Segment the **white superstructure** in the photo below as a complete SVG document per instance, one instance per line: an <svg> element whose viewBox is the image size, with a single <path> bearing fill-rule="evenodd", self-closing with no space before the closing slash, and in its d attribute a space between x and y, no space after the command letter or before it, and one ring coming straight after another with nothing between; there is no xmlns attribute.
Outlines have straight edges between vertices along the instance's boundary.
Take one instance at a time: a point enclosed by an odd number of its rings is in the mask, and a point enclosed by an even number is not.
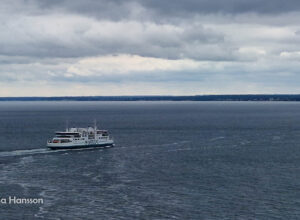
<svg viewBox="0 0 300 220"><path fill-rule="evenodd" d="M109 146L113 146L114 144L113 140L110 138L107 130L101 130L97 129L96 122L94 127L80 128L72 127L74 128L66 128L66 131L60 132L56 132L56 133L55 137L50 140L48 140L47 147L51 148L52 149L64 149L83 148L100 147Z"/></svg>

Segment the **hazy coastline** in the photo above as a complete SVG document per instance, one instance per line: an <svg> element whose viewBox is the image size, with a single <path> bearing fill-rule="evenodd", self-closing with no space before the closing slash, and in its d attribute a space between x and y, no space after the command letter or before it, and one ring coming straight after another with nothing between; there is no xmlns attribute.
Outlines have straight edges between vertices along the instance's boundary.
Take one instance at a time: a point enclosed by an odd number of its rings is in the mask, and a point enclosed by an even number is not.
<svg viewBox="0 0 300 220"><path fill-rule="evenodd" d="M282 94L266 95L248 94L246 95L206 95L184 96L67 96L45 97L0 97L0 101L300 101L300 94Z"/></svg>

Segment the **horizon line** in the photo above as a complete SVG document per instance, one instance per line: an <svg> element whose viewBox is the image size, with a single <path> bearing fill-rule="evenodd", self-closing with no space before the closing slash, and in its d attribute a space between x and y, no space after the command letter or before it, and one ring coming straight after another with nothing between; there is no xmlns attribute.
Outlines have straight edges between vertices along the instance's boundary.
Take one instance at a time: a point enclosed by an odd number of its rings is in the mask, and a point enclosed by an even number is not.
<svg viewBox="0 0 300 220"><path fill-rule="evenodd" d="M230 94L205 94L185 95L80 95L72 96L68 95L56 96L0 96L0 100L2 98L66 98L87 97L186 97L205 96L283 96L281 95L290 96L299 96L300 94L300 93L257 93L237 94L232 94L228 93Z"/></svg>
<svg viewBox="0 0 300 220"><path fill-rule="evenodd" d="M0 101L300 101L300 94L236 94L228 95L222 94L224 95L201 95L181 96L165 95L141 96L143 95L137 96L138 95L132 96L61 96L45 97L41 96L23 97L0 97Z"/></svg>

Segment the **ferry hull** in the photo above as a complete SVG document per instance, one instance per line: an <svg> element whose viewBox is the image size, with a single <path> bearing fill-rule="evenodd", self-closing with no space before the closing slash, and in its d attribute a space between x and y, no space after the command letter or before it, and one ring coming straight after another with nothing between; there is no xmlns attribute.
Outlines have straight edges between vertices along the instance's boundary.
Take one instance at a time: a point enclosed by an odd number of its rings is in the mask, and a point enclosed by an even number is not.
<svg viewBox="0 0 300 220"><path fill-rule="evenodd" d="M106 147L110 146L108 147L112 147L115 145L112 143L102 143L100 144L84 145L77 145L61 146L47 146L48 148L52 150L69 149L76 149L93 148L97 148Z"/></svg>
<svg viewBox="0 0 300 220"><path fill-rule="evenodd" d="M96 122L94 128L90 127L90 126L86 128L77 128L75 127L71 128L67 128L66 131L61 131L55 132L55 137L54 137L47 142L47 147L54 150L65 149L75 149L79 148L84 149L89 149L96 148L100 147L113 146L114 142L109 136L107 130L101 130L97 129Z"/></svg>

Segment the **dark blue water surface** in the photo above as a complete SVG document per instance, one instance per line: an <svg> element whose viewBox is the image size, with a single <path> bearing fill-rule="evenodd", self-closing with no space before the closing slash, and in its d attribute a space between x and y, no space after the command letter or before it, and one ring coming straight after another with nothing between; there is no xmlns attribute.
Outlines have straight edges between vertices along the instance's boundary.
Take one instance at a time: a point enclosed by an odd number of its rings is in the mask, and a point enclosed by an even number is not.
<svg viewBox="0 0 300 220"><path fill-rule="evenodd" d="M300 219L300 103L252 102L0 102L0 199L12 196L23 198L43 198L45 204L0 204L0 219L145 219ZM69 124L84 127L92 124L96 118L99 126L110 131L116 143L114 148L90 150L52 151L45 149L46 140L57 130L65 130L65 121L69 119Z"/></svg>

